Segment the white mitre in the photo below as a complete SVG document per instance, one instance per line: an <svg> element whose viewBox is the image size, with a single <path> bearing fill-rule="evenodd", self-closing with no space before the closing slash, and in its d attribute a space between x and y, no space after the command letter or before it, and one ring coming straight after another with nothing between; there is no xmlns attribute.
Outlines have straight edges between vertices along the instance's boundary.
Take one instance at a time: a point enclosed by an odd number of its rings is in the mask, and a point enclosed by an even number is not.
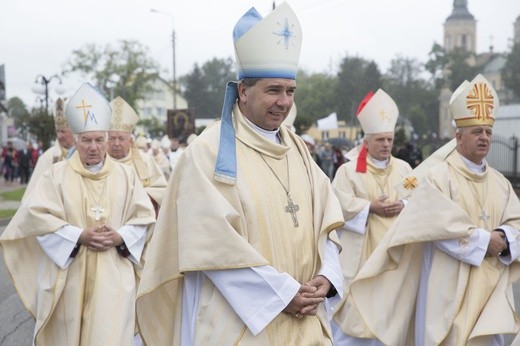
<svg viewBox="0 0 520 346"><path fill-rule="evenodd" d="M493 87L485 77L479 74L470 82L464 81L454 92L450 100L450 112L458 128L463 127L479 125L486 125L493 126L499 105L498 95Z"/></svg>
<svg viewBox="0 0 520 346"><path fill-rule="evenodd" d="M237 69L239 80L247 77L264 78L280 78L295 79L297 71L302 41L302 32L300 24L294 12L288 4L284 2L264 18L257 12L255 8L251 8L239 21L233 31Z"/></svg>
<svg viewBox="0 0 520 346"><path fill-rule="evenodd" d="M108 100L94 87L89 83L83 83L73 96L69 99L65 110L65 114L68 124L74 134L91 131L108 131L112 111L111 110Z"/></svg>
<svg viewBox="0 0 520 346"><path fill-rule="evenodd" d="M379 89L375 94L371 93L367 94L360 105L357 117L365 134L370 134L388 132L394 132L399 113L397 105L391 97L383 90Z"/></svg>

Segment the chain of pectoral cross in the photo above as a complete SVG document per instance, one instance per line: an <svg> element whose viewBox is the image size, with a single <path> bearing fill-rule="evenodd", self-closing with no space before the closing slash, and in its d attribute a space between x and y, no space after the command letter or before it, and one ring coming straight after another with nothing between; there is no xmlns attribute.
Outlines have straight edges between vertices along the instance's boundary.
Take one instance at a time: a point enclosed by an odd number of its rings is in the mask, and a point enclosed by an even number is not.
<svg viewBox="0 0 520 346"><path fill-rule="evenodd" d="M263 154L258 153L267 166L276 178L280 183L284 189L286 193L288 202L287 206L284 208L286 212L290 213L292 218L294 227L298 227L299 224L296 213L299 209L298 205L293 203L292 199L290 195L290 185L289 166L288 155L286 155L287 178L287 187L283 184L281 180L270 165L268 164L266 160L262 155Z"/></svg>
<svg viewBox="0 0 520 346"><path fill-rule="evenodd" d="M87 190L88 190L92 200L94 201L95 205L89 209L94 213L95 220L99 222L102 213L103 213L105 209L101 207L100 202L102 197L105 190L106 182L107 178L105 176L104 180L103 185L101 192L97 201L95 199L92 192L88 186L87 185Z"/></svg>
<svg viewBox="0 0 520 346"><path fill-rule="evenodd" d="M474 187L470 181L470 188L480 208L480 214L478 217L483 223L486 230L488 230L488 220L490 219L490 215L487 214L484 208L485 202L486 204L487 192L487 187L486 182L483 182L483 203L481 203L478 195L475 188Z"/></svg>

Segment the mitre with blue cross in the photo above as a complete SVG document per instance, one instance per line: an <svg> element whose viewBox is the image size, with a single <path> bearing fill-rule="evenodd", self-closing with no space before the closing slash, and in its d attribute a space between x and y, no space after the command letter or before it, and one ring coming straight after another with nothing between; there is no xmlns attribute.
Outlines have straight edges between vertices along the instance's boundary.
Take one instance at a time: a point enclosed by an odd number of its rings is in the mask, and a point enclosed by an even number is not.
<svg viewBox="0 0 520 346"><path fill-rule="evenodd" d="M496 91L485 77L479 74L470 82L465 81L454 92L450 100L450 111L457 128L479 125L484 125L493 126L495 121L495 116L499 106L499 100Z"/></svg>
<svg viewBox="0 0 520 346"><path fill-rule="evenodd" d="M266 78L282 78L295 79L297 71L302 41L302 33L300 24L295 14L289 5L285 1L264 18L253 8L244 14L235 26L233 33L237 70L239 80L247 77Z"/></svg>
<svg viewBox="0 0 520 346"><path fill-rule="evenodd" d="M251 78L275 78L296 79L302 40L302 32L300 24L294 12L288 4L284 2L263 18L255 8L251 8L239 19L234 28L233 35L238 79ZM221 118L221 131L219 149L214 174L214 180L227 184L234 185L236 181L236 154L235 131L232 122L232 109L238 97L237 81L227 83Z"/></svg>
<svg viewBox="0 0 520 346"><path fill-rule="evenodd" d="M89 83L83 83L73 96L69 100L65 109L65 114L68 124L74 134L92 131L108 131L112 111L111 110L108 100L94 87Z"/></svg>

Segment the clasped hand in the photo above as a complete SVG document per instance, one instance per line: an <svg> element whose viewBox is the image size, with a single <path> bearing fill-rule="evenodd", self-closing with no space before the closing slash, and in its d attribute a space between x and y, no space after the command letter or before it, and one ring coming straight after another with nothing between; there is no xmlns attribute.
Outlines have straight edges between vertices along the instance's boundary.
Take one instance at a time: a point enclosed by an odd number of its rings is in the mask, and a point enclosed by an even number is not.
<svg viewBox="0 0 520 346"><path fill-rule="evenodd" d="M113 229L106 225L101 225L84 229L80 236L79 240L79 244L86 246L91 250L96 251L105 251L113 247L118 246L122 244L123 240L120 234Z"/></svg>
<svg viewBox="0 0 520 346"><path fill-rule="evenodd" d="M321 275L319 275L301 286L298 292L284 310L284 312L291 314L298 318L308 315L308 316L312 316L316 315L319 304L323 302L331 287L331 284L328 279Z"/></svg>
<svg viewBox="0 0 520 346"><path fill-rule="evenodd" d="M489 256L497 256L505 250L507 249L507 240L505 234L501 231L493 230L490 235L490 240L488 245L487 254Z"/></svg>
<svg viewBox="0 0 520 346"><path fill-rule="evenodd" d="M387 202L387 196L382 196L375 200L371 201L369 211L378 215L382 217L393 217L397 215L401 212L404 207L404 203L401 201L391 202Z"/></svg>

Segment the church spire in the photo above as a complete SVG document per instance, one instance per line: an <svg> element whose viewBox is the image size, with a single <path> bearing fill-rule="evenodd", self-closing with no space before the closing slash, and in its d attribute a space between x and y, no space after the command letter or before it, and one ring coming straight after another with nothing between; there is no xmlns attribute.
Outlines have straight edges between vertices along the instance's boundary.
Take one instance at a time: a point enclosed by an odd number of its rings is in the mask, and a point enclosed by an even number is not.
<svg viewBox="0 0 520 346"><path fill-rule="evenodd" d="M469 11L467 7L468 5L468 1L466 0L454 0L453 3L453 9L451 14L447 19L447 21L454 20L474 20L473 16Z"/></svg>
<svg viewBox="0 0 520 346"><path fill-rule="evenodd" d="M467 0L454 0L453 8L454 6L454 8L458 7L462 7L467 8Z"/></svg>

